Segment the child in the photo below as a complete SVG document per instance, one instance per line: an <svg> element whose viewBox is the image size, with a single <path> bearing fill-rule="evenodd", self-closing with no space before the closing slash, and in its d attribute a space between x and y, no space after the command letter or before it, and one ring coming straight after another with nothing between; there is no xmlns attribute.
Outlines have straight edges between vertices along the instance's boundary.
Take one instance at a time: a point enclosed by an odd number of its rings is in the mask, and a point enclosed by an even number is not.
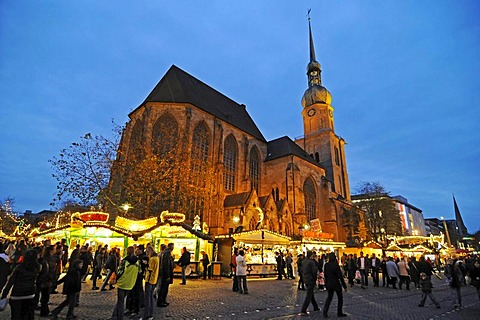
<svg viewBox="0 0 480 320"><path fill-rule="evenodd" d="M67 274L61 279L56 284L64 283L63 288L63 294L66 294L66 299L51 312L51 319L57 319L59 314L65 306L69 305L68 306L67 316L66 319L74 319L77 317L73 314L77 301L77 296L79 296L81 289L81 271L83 264L83 260L78 259L73 262L72 267L69 267Z"/></svg>
<svg viewBox="0 0 480 320"><path fill-rule="evenodd" d="M427 297L428 296L436 306L437 308L441 307L437 300L434 297L432 293L432 288L433 286L431 282L428 278L426 274L422 272L421 274L420 272L420 279L419 284L421 288L422 292L422 297L420 302L419 307L424 307L425 302Z"/></svg>

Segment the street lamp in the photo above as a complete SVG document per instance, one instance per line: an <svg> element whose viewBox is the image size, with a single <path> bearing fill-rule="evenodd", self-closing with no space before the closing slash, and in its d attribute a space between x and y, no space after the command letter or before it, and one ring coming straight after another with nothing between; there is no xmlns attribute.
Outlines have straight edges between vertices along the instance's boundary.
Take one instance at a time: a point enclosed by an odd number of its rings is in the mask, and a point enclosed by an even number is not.
<svg viewBox="0 0 480 320"><path fill-rule="evenodd" d="M134 208L127 202L125 203L120 207L125 211L125 214L127 214L129 209Z"/></svg>

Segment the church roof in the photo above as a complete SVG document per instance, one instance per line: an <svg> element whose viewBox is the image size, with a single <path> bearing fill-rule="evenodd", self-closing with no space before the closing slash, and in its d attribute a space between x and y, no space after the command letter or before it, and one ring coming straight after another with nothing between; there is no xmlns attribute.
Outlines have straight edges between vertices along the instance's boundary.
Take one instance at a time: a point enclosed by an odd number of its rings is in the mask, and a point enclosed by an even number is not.
<svg viewBox="0 0 480 320"><path fill-rule="evenodd" d="M320 167L320 164L316 161L306 152L299 146L287 136L286 136L267 142L267 156L265 162L280 158L291 155L293 155L313 164Z"/></svg>
<svg viewBox="0 0 480 320"><path fill-rule="evenodd" d="M246 204L251 193L251 191L247 192L246 192L229 195L225 197L224 203L224 207L233 207L240 206Z"/></svg>
<svg viewBox="0 0 480 320"><path fill-rule="evenodd" d="M164 76L155 87L142 104L151 102L189 103L199 108L232 125L262 141L267 142L262 134L246 110L245 105L239 104L176 66L173 64Z"/></svg>

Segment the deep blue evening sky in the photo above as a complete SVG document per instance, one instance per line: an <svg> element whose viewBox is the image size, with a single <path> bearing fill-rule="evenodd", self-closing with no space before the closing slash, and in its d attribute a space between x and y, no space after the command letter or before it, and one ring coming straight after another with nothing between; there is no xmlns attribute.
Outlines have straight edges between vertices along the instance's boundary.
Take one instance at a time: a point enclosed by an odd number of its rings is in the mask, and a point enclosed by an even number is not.
<svg viewBox="0 0 480 320"><path fill-rule="evenodd" d="M425 217L454 217L452 195L454 193L468 229L472 232L480 229L478 214L480 183L480 1L191 1L56 1L0 1L0 104L1 108L0 141L0 200L13 196L16 211L48 209L56 191L49 160L86 133L110 135L112 118L121 125L127 121L127 114L141 103L173 63L239 103L243 103L266 138L270 140L286 135L294 138L303 135L300 98L307 87L308 37L307 9L311 8L312 25L318 61L322 64L322 84L332 92L336 132L347 141L346 154L352 194L360 181L379 181L394 195L400 194L423 211Z"/></svg>

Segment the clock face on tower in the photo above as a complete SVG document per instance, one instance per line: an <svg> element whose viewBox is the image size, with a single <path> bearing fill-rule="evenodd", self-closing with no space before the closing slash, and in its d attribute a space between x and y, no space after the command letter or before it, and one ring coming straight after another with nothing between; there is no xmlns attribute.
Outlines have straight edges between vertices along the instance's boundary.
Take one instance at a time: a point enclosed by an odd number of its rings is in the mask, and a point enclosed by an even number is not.
<svg viewBox="0 0 480 320"><path fill-rule="evenodd" d="M314 116L316 112L316 110L312 108L313 109L309 109L307 112L307 115L310 117Z"/></svg>
<svg viewBox="0 0 480 320"><path fill-rule="evenodd" d="M329 116L332 117L333 117L333 113L332 110L329 110Z"/></svg>

